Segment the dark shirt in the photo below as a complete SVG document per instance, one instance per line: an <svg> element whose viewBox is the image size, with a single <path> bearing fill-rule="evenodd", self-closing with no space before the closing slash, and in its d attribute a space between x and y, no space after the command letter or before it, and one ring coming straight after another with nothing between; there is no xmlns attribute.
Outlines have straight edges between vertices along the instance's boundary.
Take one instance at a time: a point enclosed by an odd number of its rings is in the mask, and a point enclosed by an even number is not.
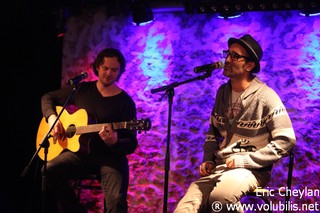
<svg viewBox="0 0 320 213"><path fill-rule="evenodd" d="M74 91L74 93L69 100L67 109L70 115L80 109L84 109L88 115L88 124L97 123L95 124L118 122L128 121L136 119L136 107L134 102L130 96L124 91L114 96L108 97L103 97L98 90L96 85L96 81L90 82L81 82L75 90L73 86L68 86L58 90L49 92L44 95L41 100L41 104L43 116L47 118L53 113L57 114L55 110L55 106L63 106L72 92ZM107 157L124 157L125 155L133 153L137 146L137 140L135 132L125 129L118 129L118 139L117 143L110 145L105 144L98 135L99 130L94 133L90 133L90 152L102 154ZM87 136L85 140L89 140Z"/></svg>

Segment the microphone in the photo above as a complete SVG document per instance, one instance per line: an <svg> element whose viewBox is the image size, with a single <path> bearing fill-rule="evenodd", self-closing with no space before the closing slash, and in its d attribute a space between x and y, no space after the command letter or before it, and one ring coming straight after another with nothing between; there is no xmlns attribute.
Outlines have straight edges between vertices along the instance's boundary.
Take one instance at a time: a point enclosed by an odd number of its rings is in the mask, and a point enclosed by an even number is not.
<svg viewBox="0 0 320 213"><path fill-rule="evenodd" d="M70 79L67 81L67 85L70 85L77 84L82 80L88 77L88 76L87 72L82 72L81 74L74 77L75 78Z"/></svg>
<svg viewBox="0 0 320 213"><path fill-rule="evenodd" d="M224 68L224 64L220 59L220 61L213 63L200 66L198 66L194 68L194 72L197 73L211 71L215 69L217 69Z"/></svg>

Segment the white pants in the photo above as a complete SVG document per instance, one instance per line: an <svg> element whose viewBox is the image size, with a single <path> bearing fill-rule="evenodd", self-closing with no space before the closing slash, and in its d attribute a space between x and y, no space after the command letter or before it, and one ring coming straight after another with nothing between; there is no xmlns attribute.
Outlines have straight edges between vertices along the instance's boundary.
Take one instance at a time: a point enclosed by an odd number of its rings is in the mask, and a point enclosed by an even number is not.
<svg viewBox="0 0 320 213"><path fill-rule="evenodd" d="M185 213L212 212L212 205L219 204L222 208L218 213L227 212L232 212L227 210L227 204L240 204L240 200L243 195L247 192L252 190L259 186L258 181L259 183L263 182L267 183L268 179L262 180L257 181L256 177L250 170L242 168L231 169L227 168L225 164L216 167L211 175L201 178L191 183L186 193L183 197L178 203L174 213ZM243 212L242 210L233 212Z"/></svg>

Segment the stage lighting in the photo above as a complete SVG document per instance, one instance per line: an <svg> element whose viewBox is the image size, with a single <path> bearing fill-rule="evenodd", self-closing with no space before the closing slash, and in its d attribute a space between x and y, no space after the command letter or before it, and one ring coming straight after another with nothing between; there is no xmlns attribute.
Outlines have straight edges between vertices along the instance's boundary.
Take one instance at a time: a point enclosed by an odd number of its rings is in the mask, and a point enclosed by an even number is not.
<svg viewBox="0 0 320 213"><path fill-rule="evenodd" d="M301 11L300 15L308 16L312 16L319 15L320 9L320 0L280 0L282 1L276 0L197 0L195 6L195 11L198 13L219 13L221 18L229 18L233 16L237 17L239 15L244 12L259 11L267 11L290 10L296 10Z"/></svg>
<svg viewBox="0 0 320 213"><path fill-rule="evenodd" d="M151 8L147 0L134 0L132 3L132 8L131 6L132 14L132 21L134 25L139 26L147 24L153 21L154 19L153 13Z"/></svg>
<svg viewBox="0 0 320 213"><path fill-rule="evenodd" d="M239 12L241 10L241 6L240 4L236 4L235 6L236 10L230 9L230 5L226 4L224 4L223 7L223 11L219 13L218 18L222 18L227 19L237 18L241 16L242 14L243 13Z"/></svg>
<svg viewBox="0 0 320 213"><path fill-rule="evenodd" d="M307 16L305 17L314 16L320 16L320 9L303 9L305 10L301 10L300 13L301 16Z"/></svg>
<svg viewBox="0 0 320 213"><path fill-rule="evenodd" d="M237 12L220 12L218 16L218 18L229 19L239 18L242 14L243 13Z"/></svg>

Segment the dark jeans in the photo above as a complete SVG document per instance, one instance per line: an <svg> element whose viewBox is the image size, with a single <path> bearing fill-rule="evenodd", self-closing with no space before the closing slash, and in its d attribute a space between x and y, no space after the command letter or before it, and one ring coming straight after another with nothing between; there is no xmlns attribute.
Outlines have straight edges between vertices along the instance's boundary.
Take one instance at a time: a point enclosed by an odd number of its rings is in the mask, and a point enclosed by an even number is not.
<svg viewBox="0 0 320 213"><path fill-rule="evenodd" d="M105 200L106 200L107 213L127 213L127 196L129 172L127 158L113 158L102 156L85 155L68 151L64 151L55 158L48 162L44 175L46 180L47 192L46 212L51 213L63 212L64 213L82 213L87 212L85 208L80 205L76 196L74 190L70 184L70 179L76 178L80 173L92 173L99 174L101 178L101 185ZM55 203L55 199L57 200L59 209Z"/></svg>

